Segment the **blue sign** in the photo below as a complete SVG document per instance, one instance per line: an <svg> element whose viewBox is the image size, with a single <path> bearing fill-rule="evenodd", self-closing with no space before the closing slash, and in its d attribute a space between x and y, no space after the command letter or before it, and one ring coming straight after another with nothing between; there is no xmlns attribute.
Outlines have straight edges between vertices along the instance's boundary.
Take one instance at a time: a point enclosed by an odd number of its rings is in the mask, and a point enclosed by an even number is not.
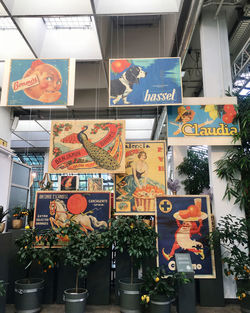
<svg viewBox="0 0 250 313"><path fill-rule="evenodd" d="M110 59L110 74L109 97L109 106L155 106L171 104L182 104L182 90L180 64L180 58L148 58L144 59Z"/></svg>

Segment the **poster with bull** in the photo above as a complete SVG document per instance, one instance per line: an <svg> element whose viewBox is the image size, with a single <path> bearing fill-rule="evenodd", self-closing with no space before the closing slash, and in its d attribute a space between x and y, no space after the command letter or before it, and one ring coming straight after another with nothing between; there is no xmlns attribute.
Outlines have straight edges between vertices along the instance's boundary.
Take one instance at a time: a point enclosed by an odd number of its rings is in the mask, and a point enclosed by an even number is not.
<svg viewBox="0 0 250 313"><path fill-rule="evenodd" d="M164 195L166 192L166 148L165 141L133 141L129 142L126 142L126 159L125 157L126 165L126 174L115 174L115 211L117 215L150 215L155 214L155 199L156 195Z"/></svg>
<svg viewBox="0 0 250 313"><path fill-rule="evenodd" d="M125 121L121 120L68 120L64 121L52 121L51 132L48 172L53 173L125 173Z"/></svg>
<svg viewBox="0 0 250 313"><path fill-rule="evenodd" d="M212 226L211 219L209 196L203 195L190 195L186 196L160 196L156 198L157 215L156 222L157 232L159 233L158 246L158 266L165 266L169 273L175 271L175 253L189 253L191 258L192 263L196 278L215 278L215 273L214 254L211 248L208 240L208 236Z"/></svg>
<svg viewBox="0 0 250 313"><path fill-rule="evenodd" d="M176 57L171 58L154 58L132 59L110 59L109 64L109 105L113 107L138 106L154 106L180 104L182 103L182 94L181 71L180 58Z"/></svg>
<svg viewBox="0 0 250 313"><path fill-rule="evenodd" d="M41 230L51 228L64 227L68 225L70 221L74 222L80 225L83 232L87 233L97 229L108 227L108 220L110 217L110 192L97 192L75 191L37 191L36 198L34 216L34 224L36 229Z"/></svg>
<svg viewBox="0 0 250 313"><path fill-rule="evenodd" d="M1 101L1 105L13 107L14 106L28 106L32 107L39 106L56 106L72 106L74 102L75 66L75 59L13 59L5 61L5 66L3 84Z"/></svg>

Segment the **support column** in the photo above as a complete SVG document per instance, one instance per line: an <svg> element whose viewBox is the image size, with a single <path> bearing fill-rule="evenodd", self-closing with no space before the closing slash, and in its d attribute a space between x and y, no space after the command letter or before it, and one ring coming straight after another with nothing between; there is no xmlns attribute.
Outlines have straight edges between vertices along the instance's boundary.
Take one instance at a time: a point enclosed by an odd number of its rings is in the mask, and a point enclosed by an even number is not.
<svg viewBox="0 0 250 313"><path fill-rule="evenodd" d="M200 28L201 51L202 61L202 66L204 93L204 97L221 97L225 96L225 91L232 87L231 69L229 47L227 26L225 13L222 9L218 16L215 15L215 9L209 8L203 11ZM225 191L226 185L225 181L219 179L214 171L216 167L215 162L223 157L227 150L227 146L211 146L209 149L209 154L210 184L214 192L214 197L212 207L216 223L220 217L230 213L240 215L241 211L232 206L232 203L222 199ZM206 294L206 299L209 293L209 300L204 301L209 302L209 306L216 306L223 305L224 299L220 299L220 295L217 293L223 288L221 278L222 272L218 261L217 264L217 274L218 278L216 280L200 281L200 290ZM223 277L224 293L224 298L235 298L235 284L233 280Z"/></svg>
<svg viewBox="0 0 250 313"><path fill-rule="evenodd" d="M8 150L10 148L11 134L11 112L10 108L0 107L0 126L1 124L0 131L0 138L6 141L7 141L7 146Z"/></svg>
<svg viewBox="0 0 250 313"><path fill-rule="evenodd" d="M183 176L179 176L177 171L176 168L179 164L183 162L184 157L188 156L187 155L187 147L185 146L173 146L173 156L172 161L173 159L172 165L172 169L174 176L173 174L173 179L176 179L180 181L181 182L184 178ZM178 195L185 195L186 193L184 189L184 185L180 184L181 185L181 189L178 191Z"/></svg>

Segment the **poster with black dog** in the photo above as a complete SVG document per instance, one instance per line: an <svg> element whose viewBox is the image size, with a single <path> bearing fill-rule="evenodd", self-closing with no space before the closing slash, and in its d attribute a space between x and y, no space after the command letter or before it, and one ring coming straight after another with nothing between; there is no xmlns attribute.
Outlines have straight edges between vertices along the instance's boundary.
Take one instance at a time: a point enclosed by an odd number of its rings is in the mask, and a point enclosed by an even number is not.
<svg viewBox="0 0 250 313"><path fill-rule="evenodd" d="M132 59L109 59L109 105L122 107L127 106L155 106L181 104L182 102L181 64L179 57L175 57L171 58L154 58Z"/></svg>
<svg viewBox="0 0 250 313"><path fill-rule="evenodd" d="M160 196L156 197L156 205L157 209L156 226L159 237L157 244L159 253L158 254L158 265L163 266L167 269L169 273L174 272L176 267L175 260L175 253L189 253L191 258L193 269L195 274L195 278L215 278L214 253L209 243L209 234L212 229L209 195L194 195L182 196L174 195L172 196Z"/></svg>

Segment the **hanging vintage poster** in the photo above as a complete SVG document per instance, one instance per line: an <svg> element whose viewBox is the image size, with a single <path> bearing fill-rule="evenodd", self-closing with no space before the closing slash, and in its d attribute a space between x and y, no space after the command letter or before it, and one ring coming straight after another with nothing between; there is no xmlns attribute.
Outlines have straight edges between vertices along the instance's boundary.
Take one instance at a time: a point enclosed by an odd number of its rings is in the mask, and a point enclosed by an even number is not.
<svg viewBox="0 0 250 313"><path fill-rule="evenodd" d="M115 106L155 106L175 104L182 104L182 91L180 58L176 57L171 58L153 58L131 59L110 59L109 64L109 106Z"/></svg>
<svg viewBox="0 0 250 313"><path fill-rule="evenodd" d="M157 215L156 220L156 228L159 235L157 244L159 253L158 258L158 266L164 266L168 269L169 273L175 271L175 253L189 253L192 261L192 263L196 278L215 278L214 253L210 246L208 237L212 229L209 196L203 195L190 195L188 196L160 196L156 198Z"/></svg>
<svg viewBox="0 0 250 313"><path fill-rule="evenodd" d="M75 59L12 59L10 60L6 60L5 67L2 92L1 105L4 106L27 106L32 107L39 106L69 106L74 104L75 65Z"/></svg>
<svg viewBox="0 0 250 313"><path fill-rule="evenodd" d="M192 105L170 106L167 108L168 118L168 145L232 145L232 136L239 131L239 127L236 121L236 111L233 104L225 104L219 105L208 104L206 105Z"/></svg>
<svg viewBox="0 0 250 313"><path fill-rule="evenodd" d="M75 175L62 175L58 177L58 182L59 190L64 191L77 190L79 187L79 176Z"/></svg>
<svg viewBox="0 0 250 313"><path fill-rule="evenodd" d="M107 121L103 120L67 120L65 121L53 121L52 125L50 142L49 165L49 172L52 173L125 173L125 122L120 120Z"/></svg>
<svg viewBox="0 0 250 313"><path fill-rule="evenodd" d="M34 216L34 224L36 229L41 230L53 227L63 227L68 225L70 220L80 225L82 230L86 232L108 226L108 221L110 217L110 192L97 192L75 191L37 191L36 198Z"/></svg>
<svg viewBox="0 0 250 313"><path fill-rule="evenodd" d="M166 150L165 141L133 141L129 142L126 142L126 174L119 174L115 175L115 211L117 215L150 215L155 214L155 197L158 195L164 195L166 192L166 162L165 158L166 154Z"/></svg>
<svg viewBox="0 0 250 313"><path fill-rule="evenodd" d="M88 178L88 190L91 191L102 191L103 189L103 179L101 178Z"/></svg>

